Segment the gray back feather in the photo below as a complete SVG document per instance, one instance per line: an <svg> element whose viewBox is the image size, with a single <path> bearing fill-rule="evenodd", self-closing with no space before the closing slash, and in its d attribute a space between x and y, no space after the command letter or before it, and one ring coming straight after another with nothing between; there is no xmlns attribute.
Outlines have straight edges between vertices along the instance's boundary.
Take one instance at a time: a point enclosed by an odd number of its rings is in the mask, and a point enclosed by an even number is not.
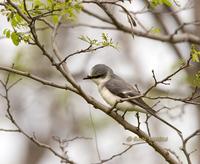
<svg viewBox="0 0 200 164"><path fill-rule="evenodd" d="M118 76L114 74L112 74L111 77L111 79L109 80L104 84L107 89L112 93L122 98L134 97L135 96L139 95L141 94L128 83ZM136 105L137 105L142 108L147 110L148 112L150 109L150 112L155 113L157 112L154 110L145 103L142 99L143 98L138 98L128 101Z"/></svg>

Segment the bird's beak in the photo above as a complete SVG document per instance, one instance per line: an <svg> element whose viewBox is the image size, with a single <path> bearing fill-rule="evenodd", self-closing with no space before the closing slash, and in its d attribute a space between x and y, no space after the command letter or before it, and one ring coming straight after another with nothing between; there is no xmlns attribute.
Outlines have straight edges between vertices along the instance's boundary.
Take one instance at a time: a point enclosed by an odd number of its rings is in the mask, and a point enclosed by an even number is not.
<svg viewBox="0 0 200 164"><path fill-rule="evenodd" d="M87 75L87 76L82 79L84 80L92 79L92 76Z"/></svg>

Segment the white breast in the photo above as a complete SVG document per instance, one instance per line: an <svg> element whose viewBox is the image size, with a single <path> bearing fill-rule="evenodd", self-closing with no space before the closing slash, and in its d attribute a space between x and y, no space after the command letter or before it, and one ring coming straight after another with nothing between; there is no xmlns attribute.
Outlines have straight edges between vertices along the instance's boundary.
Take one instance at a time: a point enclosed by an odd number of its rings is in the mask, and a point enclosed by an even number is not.
<svg viewBox="0 0 200 164"><path fill-rule="evenodd" d="M112 94L109 90L104 87L99 87L99 91L104 100L111 106L114 106L114 104L117 103L115 102L121 98L117 96ZM145 110L140 108L135 107L132 103L126 101L124 102L116 104L118 105L115 107L121 111L127 111L125 110L132 111L145 112Z"/></svg>

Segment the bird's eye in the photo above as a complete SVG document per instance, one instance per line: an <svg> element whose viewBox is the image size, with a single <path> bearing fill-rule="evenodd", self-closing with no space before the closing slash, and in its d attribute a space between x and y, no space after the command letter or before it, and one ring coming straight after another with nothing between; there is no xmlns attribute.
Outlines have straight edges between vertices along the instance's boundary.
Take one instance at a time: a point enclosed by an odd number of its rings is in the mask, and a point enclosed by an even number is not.
<svg viewBox="0 0 200 164"><path fill-rule="evenodd" d="M97 76L93 76L93 78L98 78L103 76L101 75L95 75Z"/></svg>

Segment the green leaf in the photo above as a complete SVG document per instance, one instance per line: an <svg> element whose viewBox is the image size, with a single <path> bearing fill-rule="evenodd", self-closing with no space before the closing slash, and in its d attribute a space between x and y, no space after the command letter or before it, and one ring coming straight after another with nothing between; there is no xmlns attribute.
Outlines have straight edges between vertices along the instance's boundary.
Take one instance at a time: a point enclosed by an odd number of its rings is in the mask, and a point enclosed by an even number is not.
<svg viewBox="0 0 200 164"><path fill-rule="evenodd" d="M159 34L161 31L161 29L157 27L152 27L154 28L151 28L150 32L153 34Z"/></svg>
<svg viewBox="0 0 200 164"><path fill-rule="evenodd" d="M106 33L102 33L102 40L103 40L107 42L108 40L108 35Z"/></svg>
<svg viewBox="0 0 200 164"><path fill-rule="evenodd" d="M10 33L11 33L9 29L5 29L3 30L3 34L4 36L5 34L6 38L10 38Z"/></svg>
<svg viewBox="0 0 200 164"><path fill-rule="evenodd" d="M3 35L6 35L6 31L9 29L4 29L3 31Z"/></svg>
<svg viewBox="0 0 200 164"><path fill-rule="evenodd" d="M107 47L109 46L114 48L117 49L117 43L113 43L112 38L110 38L109 39L108 34L104 33L103 32L101 36L102 40L103 41L99 41L96 39L91 39L90 37L81 35L79 38L80 39L83 41L88 43L92 46L100 46Z"/></svg>
<svg viewBox="0 0 200 164"><path fill-rule="evenodd" d="M59 16L57 15L53 15L52 18L53 23L56 24L57 24L59 20Z"/></svg>
<svg viewBox="0 0 200 164"><path fill-rule="evenodd" d="M153 9L154 8L160 5L165 5L169 7L173 6L172 5L171 1L169 0L152 0L150 1L150 5Z"/></svg>
<svg viewBox="0 0 200 164"><path fill-rule="evenodd" d="M23 35L22 40L26 43L30 41L31 37L31 35L29 34L27 35Z"/></svg>
<svg viewBox="0 0 200 164"><path fill-rule="evenodd" d="M15 18L14 16L11 20L11 25L14 27L16 27L18 23Z"/></svg>
<svg viewBox="0 0 200 164"><path fill-rule="evenodd" d="M200 71L198 71L195 76L196 76L196 78L199 82L200 78Z"/></svg>
<svg viewBox="0 0 200 164"><path fill-rule="evenodd" d="M162 0L163 4L164 4L169 7L173 6L172 5L172 3L168 0Z"/></svg>
<svg viewBox="0 0 200 164"><path fill-rule="evenodd" d="M82 35L78 38L81 40L87 42L87 41L84 35Z"/></svg>
<svg viewBox="0 0 200 164"><path fill-rule="evenodd" d="M7 38L10 38L10 30L7 30L6 35Z"/></svg>
<svg viewBox="0 0 200 164"><path fill-rule="evenodd" d="M196 46L193 44L192 43L191 50L191 54L193 63L194 62L198 62L199 64L200 60L200 50L198 50Z"/></svg>
<svg viewBox="0 0 200 164"><path fill-rule="evenodd" d="M195 62L200 62L199 58L199 54L195 53L193 54L192 55L192 61Z"/></svg>
<svg viewBox="0 0 200 164"><path fill-rule="evenodd" d="M44 3L43 4L41 0L34 0L33 3L34 8L39 8L45 6Z"/></svg>
<svg viewBox="0 0 200 164"><path fill-rule="evenodd" d="M19 34L15 33L17 32L12 32L11 37L13 44L17 46L19 45L20 39Z"/></svg>
<svg viewBox="0 0 200 164"><path fill-rule="evenodd" d="M18 14L17 15L16 13L15 18L17 22L21 22L22 20L21 16Z"/></svg>
<svg viewBox="0 0 200 164"><path fill-rule="evenodd" d="M159 0L151 0L150 2L150 6L153 8L158 7L156 6L160 5L161 1Z"/></svg>

